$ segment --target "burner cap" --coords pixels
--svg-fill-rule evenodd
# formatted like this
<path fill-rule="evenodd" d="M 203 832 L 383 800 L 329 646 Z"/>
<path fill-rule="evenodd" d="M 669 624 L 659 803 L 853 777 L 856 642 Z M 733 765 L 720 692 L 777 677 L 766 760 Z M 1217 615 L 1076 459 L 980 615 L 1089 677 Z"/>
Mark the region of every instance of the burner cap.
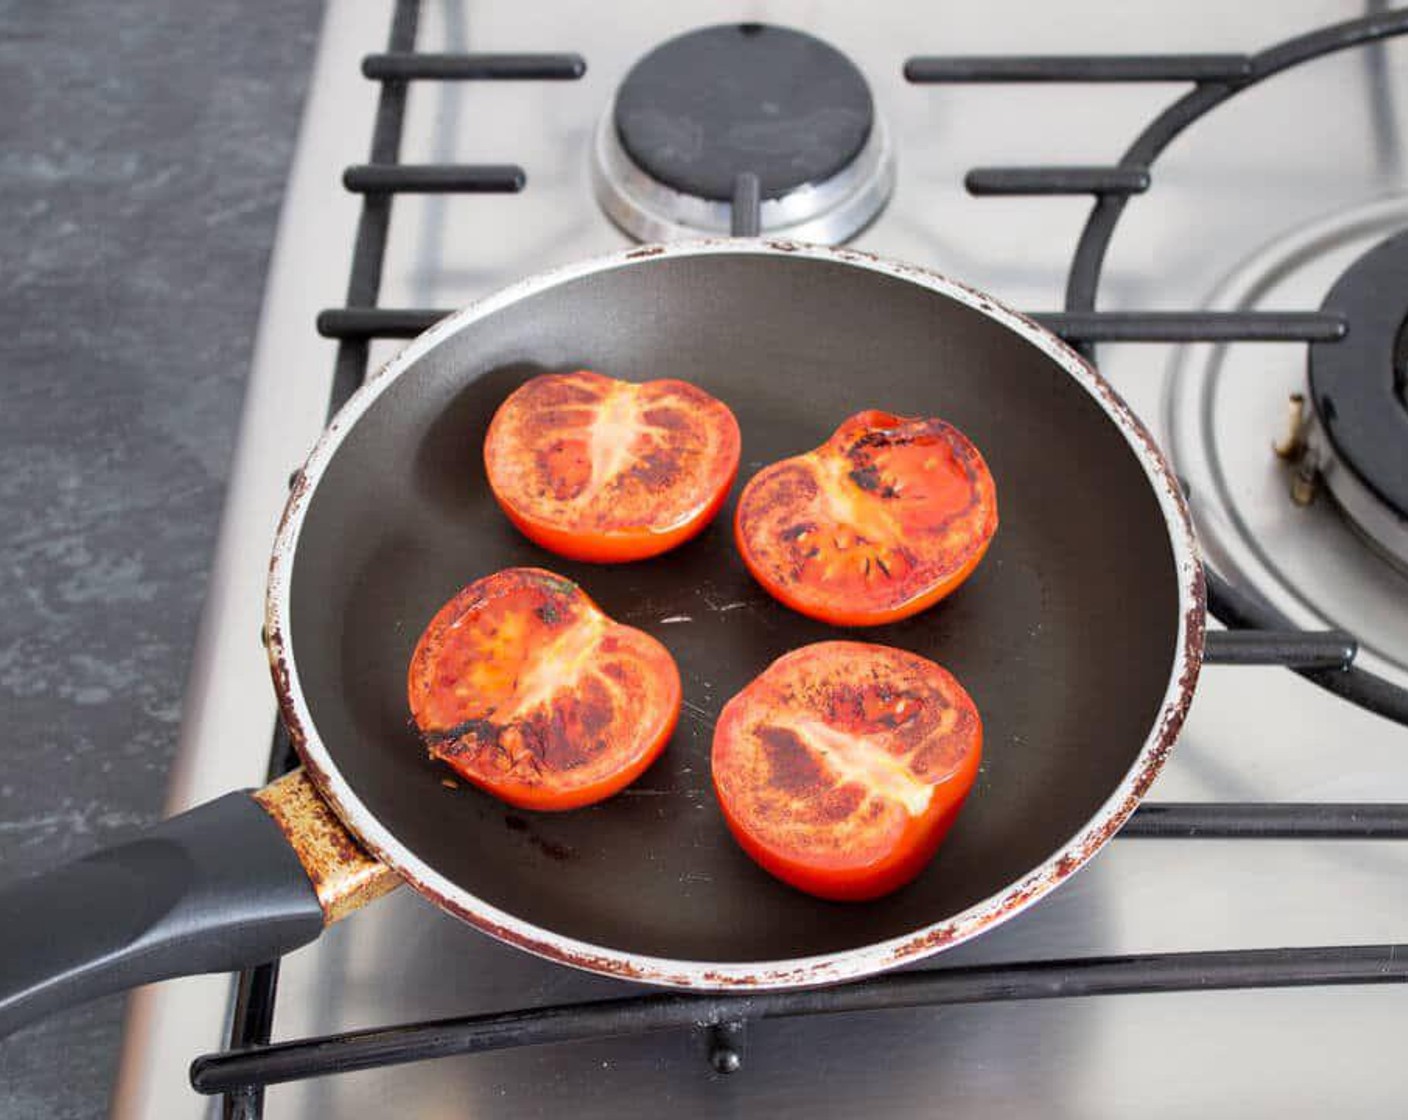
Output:
<path fill-rule="evenodd" d="M 1350 329 L 1340 342 L 1312 344 L 1309 357 L 1309 380 L 1314 408 L 1333 451 L 1398 519 L 1408 519 L 1408 411 L 1404 386 L 1408 379 L 1408 231 L 1384 241 L 1354 262 L 1333 286 L 1322 309 L 1344 315 Z"/>
<path fill-rule="evenodd" d="M 777 199 L 801 186 L 827 180 L 851 164 L 864 147 L 874 124 L 873 102 L 864 76 L 845 55 L 813 36 L 773 25 L 749 23 L 717 26 L 690 32 L 664 43 L 640 60 L 627 76 L 616 97 L 614 121 L 622 147 L 639 169 L 678 192 L 714 201 L 731 199 L 736 175 L 751 171 L 760 178 L 762 199 Z"/>

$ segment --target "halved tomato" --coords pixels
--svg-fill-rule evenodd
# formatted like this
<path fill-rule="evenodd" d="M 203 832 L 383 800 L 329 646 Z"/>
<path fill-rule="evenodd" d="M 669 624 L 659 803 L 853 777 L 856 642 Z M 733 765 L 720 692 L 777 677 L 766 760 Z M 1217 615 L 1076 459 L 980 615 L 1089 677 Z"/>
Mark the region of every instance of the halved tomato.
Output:
<path fill-rule="evenodd" d="M 936 418 L 906 418 L 871 410 L 850 417 L 820 448 L 767 466 L 749 481 L 739 501 L 735 526 L 737 543 L 747 568 L 771 595 L 802 614 L 839 625 L 873 625 L 903 619 L 930 607 L 961 584 L 980 562 L 998 526 L 995 484 L 978 449 L 955 427 Z"/>
<path fill-rule="evenodd" d="M 483 452 L 491 490 L 509 519 L 530 539 L 561 556 L 587 561 L 627 561 L 658 555 L 697 535 L 719 511 L 737 473 L 741 442 L 737 421 L 726 405 L 694 385 L 674 379 L 634 384 L 585 370 L 537 376 L 516 389 L 495 412 Z"/>
<path fill-rule="evenodd" d="M 838 641 L 809 645 L 781 657 L 726 704 L 716 726 L 712 750 L 713 783 L 728 826 L 743 849 L 772 875 L 808 893 L 834 900 L 871 900 L 907 884 L 923 869 L 954 822 L 977 776 L 981 756 L 982 724 L 972 700 L 955 679 L 939 665 L 910 652 L 872 644 Z"/>
<path fill-rule="evenodd" d="M 407 678 L 412 716 L 432 757 L 443 760 L 466 779 L 510 804 L 527 809 L 563 811 L 603 800 L 628 785 L 658 757 L 676 726 L 681 702 L 680 674 L 668 650 L 649 634 L 613 621 L 573 582 L 545 570 L 515 567 L 481 579 L 460 590 L 431 620 L 414 651 Z"/>

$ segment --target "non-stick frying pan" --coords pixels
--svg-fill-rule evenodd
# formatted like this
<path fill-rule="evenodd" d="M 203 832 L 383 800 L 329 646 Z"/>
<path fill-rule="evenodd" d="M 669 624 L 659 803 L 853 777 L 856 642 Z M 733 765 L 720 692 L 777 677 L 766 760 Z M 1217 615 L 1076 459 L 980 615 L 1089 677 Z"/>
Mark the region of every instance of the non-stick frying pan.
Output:
<path fill-rule="evenodd" d="M 720 241 L 642 248 L 526 281 L 437 325 L 368 382 L 333 421 L 295 482 L 270 565 L 267 642 L 284 716 L 305 768 L 255 797 L 236 793 L 162 825 L 146 838 L 10 887 L 0 897 L 0 1028 L 64 1004 L 162 976 L 242 967 L 313 939 L 324 924 L 402 878 L 438 905 L 502 939 L 568 964 L 652 983 L 699 988 L 798 986 L 855 978 L 935 952 L 997 924 L 1069 877 L 1120 827 L 1157 773 L 1178 730 L 1200 666 L 1204 617 L 1201 574 L 1180 490 L 1147 434 L 1102 379 L 1059 340 L 985 296 L 927 272 L 846 250 L 757 241 Z M 732 545 L 732 503 L 701 537 L 656 560 L 609 567 L 548 556 L 515 532 L 494 506 L 481 465 L 482 438 L 495 407 L 524 379 L 544 371 L 583 367 L 630 379 L 685 377 L 731 405 L 743 430 L 742 474 L 819 444 L 843 418 L 865 407 L 948 418 L 979 445 L 997 481 L 1002 525 L 986 560 L 964 587 L 931 611 L 862 636 L 918 651 L 951 669 L 974 697 L 986 725 L 984 769 L 955 829 L 926 873 L 896 895 L 868 904 L 829 904 L 792 891 L 759 870 L 732 842 L 712 798 L 708 761 L 713 721 L 722 704 L 779 654 L 838 632 L 786 610 L 751 581 Z M 405 670 L 419 631 L 441 603 L 469 580 L 511 565 L 545 565 L 577 580 L 610 615 L 657 635 L 677 657 L 686 693 L 683 719 L 663 758 L 630 789 L 601 805 L 565 814 L 525 814 L 469 787 L 450 788 L 409 725 Z"/>

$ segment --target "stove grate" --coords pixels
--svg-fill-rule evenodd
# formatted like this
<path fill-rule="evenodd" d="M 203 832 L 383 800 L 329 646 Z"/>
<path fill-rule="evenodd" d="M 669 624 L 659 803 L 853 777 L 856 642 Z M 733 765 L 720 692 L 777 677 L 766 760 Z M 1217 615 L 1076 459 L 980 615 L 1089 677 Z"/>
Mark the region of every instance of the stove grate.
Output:
<path fill-rule="evenodd" d="M 1093 169 L 1008 167 L 974 169 L 967 180 L 972 193 L 1051 193 L 1036 188 L 1066 182 L 1074 171 L 1099 171 L 1108 185 L 1089 183 L 1078 193 L 1094 193 L 1096 199 L 1075 248 L 1067 283 L 1064 315 L 1046 317 L 1046 323 L 1093 360 L 1095 343 L 1106 341 L 1162 341 L 1166 342 L 1278 340 L 1333 341 L 1343 337 L 1349 325 L 1333 316 L 1314 313 L 1273 313 L 1265 319 L 1267 334 L 1250 333 L 1247 313 L 1182 315 L 1096 312 L 1095 303 L 1106 253 L 1132 191 L 1129 184 L 1148 174 L 1159 155 L 1184 130 L 1238 93 L 1288 69 L 1347 48 L 1372 47 L 1386 39 L 1408 33 L 1408 9 L 1384 10 L 1376 3 L 1369 15 L 1317 29 L 1248 56 L 1100 56 L 1021 58 L 918 57 L 907 61 L 904 74 L 912 83 L 977 82 L 1194 81 L 1194 89 L 1175 100 L 1140 133 L 1114 168 Z M 1366 709 L 1408 726 L 1408 692 L 1355 665 L 1340 670 L 1300 669 L 1305 678 Z M 1226 626 L 1290 630 L 1291 620 L 1258 596 L 1230 586 L 1209 571 L 1209 609 Z M 1028 190 L 974 190 L 974 176 L 978 186 L 1026 186 Z"/>
<path fill-rule="evenodd" d="M 1408 945 L 1256 949 L 1147 954 L 895 972 L 835 987 L 791 991 L 717 995 L 657 994 L 427 1021 L 242 1048 L 198 1058 L 192 1066 L 192 1086 L 206 1094 L 247 1092 L 250 1087 L 515 1047 L 635 1035 L 670 1029 L 705 1029 L 767 1019 L 991 1002 L 1128 994 L 1408 982 Z"/>

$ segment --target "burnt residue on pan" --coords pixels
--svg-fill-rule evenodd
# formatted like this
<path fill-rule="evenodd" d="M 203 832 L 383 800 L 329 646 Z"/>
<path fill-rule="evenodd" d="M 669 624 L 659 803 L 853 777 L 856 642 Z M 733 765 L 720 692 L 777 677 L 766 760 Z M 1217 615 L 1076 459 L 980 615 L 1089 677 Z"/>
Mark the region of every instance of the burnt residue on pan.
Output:
<path fill-rule="evenodd" d="M 560 862 L 568 860 L 575 854 L 575 849 L 568 845 L 544 837 L 535 831 L 525 818 L 516 814 L 505 814 L 504 822 L 509 831 L 522 835 L 536 848 L 549 858 Z"/>

